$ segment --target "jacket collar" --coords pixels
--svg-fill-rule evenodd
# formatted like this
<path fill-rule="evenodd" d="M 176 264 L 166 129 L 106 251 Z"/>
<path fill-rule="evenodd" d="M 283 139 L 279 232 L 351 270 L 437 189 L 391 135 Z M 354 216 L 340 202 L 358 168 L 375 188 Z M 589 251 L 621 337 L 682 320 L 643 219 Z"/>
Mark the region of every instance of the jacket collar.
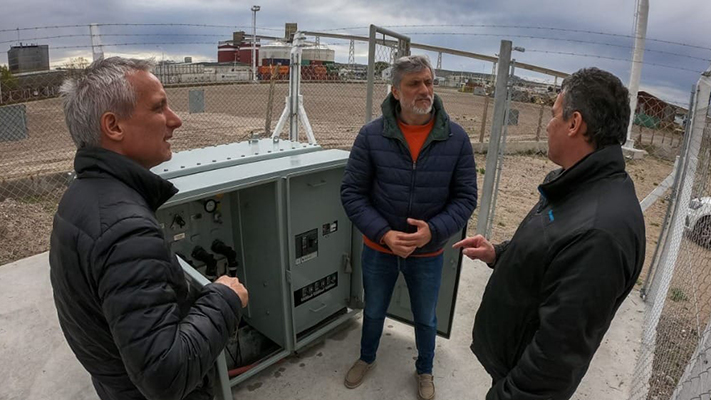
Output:
<path fill-rule="evenodd" d="M 381 105 L 383 120 L 383 127 L 382 136 L 399 139 L 405 141 L 404 136 L 398 125 L 397 120 L 400 109 L 399 101 L 390 93 L 386 98 Z M 427 143 L 433 140 L 447 140 L 450 135 L 449 122 L 449 118 L 443 107 L 441 99 L 435 93 L 433 104 L 434 117 L 435 121 L 432 130 L 428 136 Z"/>
<path fill-rule="evenodd" d="M 573 166 L 567 170 L 559 169 L 550 174 L 543 183 L 539 187 L 539 191 L 547 200 L 552 201 L 562 198 L 568 194 L 577 190 L 579 187 L 587 185 L 597 180 L 608 177 L 615 174 L 625 172 L 625 162 L 620 145 L 610 145 L 596 151 L 586 156 Z"/>
<path fill-rule="evenodd" d="M 82 148 L 77 151 L 74 162 L 74 166 L 78 179 L 101 177 L 105 175 L 109 175 L 125 184 L 140 194 L 146 201 L 151 209 L 155 211 L 178 191 L 174 185 L 148 170 L 130 158 L 100 147 L 91 147 L 89 148 Z"/>

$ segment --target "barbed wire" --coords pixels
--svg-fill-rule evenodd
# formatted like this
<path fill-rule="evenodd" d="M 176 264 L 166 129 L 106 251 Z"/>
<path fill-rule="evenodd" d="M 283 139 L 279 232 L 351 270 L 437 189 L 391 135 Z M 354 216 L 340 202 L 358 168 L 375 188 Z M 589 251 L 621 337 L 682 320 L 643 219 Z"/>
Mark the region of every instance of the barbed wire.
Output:
<path fill-rule="evenodd" d="M 594 58 L 613 60 L 617 61 L 636 62 L 631 59 L 619 58 L 613 57 L 581 53 L 565 52 L 544 50 L 532 49 L 526 49 L 527 52 L 531 52 L 549 54 L 553 54 L 575 56 Z M 648 66 L 653 66 L 674 69 L 688 71 L 700 74 L 704 71 L 697 70 L 676 66 L 661 64 L 654 63 L 642 62 L 643 65 Z"/>
<path fill-rule="evenodd" d="M 565 28 L 516 25 L 479 24 L 478 24 L 413 24 L 409 25 L 384 25 L 383 28 L 410 28 L 433 27 L 437 28 L 454 27 L 481 28 L 523 29 L 546 30 L 562 32 L 582 33 L 625 38 L 635 39 L 636 35 L 630 35 L 596 31 Z M 697 45 L 647 37 L 645 40 L 648 41 L 675 45 L 711 51 L 711 47 Z M 320 31 L 324 32 L 345 31 L 352 30 L 369 29 L 369 27 L 362 27 L 349 27 L 343 28 L 321 29 Z"/>
<path fill-rule="evenodd" d="M 88 24 L 83 24 L 79 25 L 62 25 L 48 26 L 32 27 L 5 29 L 0 29 L 0 33 L 5 32 L 13 32 L 31 30 L 54 29 L 75 28 L 79 27 L 86 28 L 90 25 Z"/>
<path fill-rule="evenodd" d="M 252 29 L 252 26 L 226 25 L 197 24 L 177 23 L 107 23 L 105 24 L 95 24 L 98 26 L 180 26 L 197 27 L 220 28 Z M 92 24 L 75 24 L 73 25 L 57 25 L 16 28 L 4 29 L 0 29 L 0 33 L 35 30 L 55 29 L 78 28 L 87 28 Z M 261 27 L 257 26 L 257 30 L 282 31 L 284 30 L 279 28 Z"/>
<path fill-rule="evenodd" d="M 97 26 L 179 26 L 198 27 L 221 28 L 253 29 L 253 26 L 226 25 L 199 24 L 175 23 L 142 23 L 138 24 L 126 23 L 109 23 L 105 24 L 97 24 Z M 257 30 L 283 31 L 283 29 L 276 28 L 262 27 L 257 26 Z"/>
<path fill-rule="evenodd" d="M 591 54 L 555 51 L 536 49 L 526 49 L 527 52 L 535 53 L 552 54 L 586 57 L 611 60 L 616 61 L 633 62 L 633 60 L 625 58 L 613 57 Z M 213 42 L 205 42 L 196 41 L 192 42 L 143 42 L 121 43 L 114 43 L 102 44 L 101 46 L 109 47 L 132 46 L 144 46 L 167 45 L 183 45 L 216 44 Z M 642 62 L 646 66 L 651 66 L 688 71 L 700 74 L 704 72 L 703 71 L 677 66 L 656 63 Z M 53 47 L 53 49 L 67 49 L 90 48 L 94 46 L 88 45 L 79 45 L 75 46 L 69 46 Z M 328 43 L 328 45 L 336 46 L 340 44 L 332 43 Z"/>
<path fill-rule="evenodd" d="M 602 42 L 563 38 L 559 38 L 525 35 L 514 35 L 494 34 L 478 33 L 444 32 L 403 32 L 402 34 L 415 36 L 420 35 L 425 35 L 442 36 L 446 35 L 457 36 L 475 36 L 498 37 L 525 38 L 529 39 L 544 40 L 561 41 L 575 43 L 587 44 L 614 47 L 628 49 L 634 49 L 634 46 Z M 702 61 L 711 62 L 711 58 L 705 58 L 692 56 L 684 54 L 670 52 L 645 48 L 645 52 L 656 53 L 688 58 Z"/>
<path fill-rule="evenodd" d="M 12 40 L 0 41 L 0 44 L 10 43 L 24 41 L 46 40 L 51 39 L 55 39 L 75 37 L 91 37 L 91 35 L 89 34 L 76 34 L 74 35 L 62 35 L 42 37 L 28 38 L 23 38 L 19 40 L 15 39 Z"/>
<path fill-rule="evenodd" d="M 225 37 L 225 34 L 191 34 L 169 33 L 135 33 L 131 34 L 102 34 L 98 36 L 105 37 L 121 37 L 144 36 L 178 36 L 193 37 L 191 36 L 200 37 Z"/>
<path fill-rule="evenodd" d="M 183 45 L 206 44 L 217 44 L 214 42 L 136 42 L 132 43 L 117 43 L 101 44 L 100 46 L 106 47 L 123 46 L 137 46 L 160 45 Z M 68 49 L 87 48 L 91 48 L 95 46 L 89 45 L 77 45 L 75 46 L 69 46 L 53 47 L 53 49 Z"/>
<path fill-rule="evenodd" d="M 170 36 L 193 37 L 222 37 L 226 38 L 225 34 L 193 34 L 171 33 L 134 33 L 132 34 L 106 34 L 94 35 L 100 37 L 124 37 L 147 36 Z M 61 35 L 41 37 L 25 38 L 1 41 L 0 44 L 17 42 L 55 39 L 77 37 L 92 37 L 93 35 L 89 34 L 76 34 L 72 35 Z"/>

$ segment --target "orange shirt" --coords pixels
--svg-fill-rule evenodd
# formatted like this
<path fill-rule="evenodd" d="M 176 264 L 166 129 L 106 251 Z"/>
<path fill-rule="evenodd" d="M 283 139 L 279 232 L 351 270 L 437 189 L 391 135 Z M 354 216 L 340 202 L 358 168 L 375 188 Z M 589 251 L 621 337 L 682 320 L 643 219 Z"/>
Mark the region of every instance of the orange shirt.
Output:
<path fill-rule="evenodd" d="M 420 152 L 426 140 L 434 125 L 435 118 L 433 116 L 428 123 L 424 125 L 407 125 L 398 119 L 398 124 L 407 142 L 413 161 L 416 162 Z M 392 254 L 394 253 L 381 244 L 376 243 L 369 239 L 364 234 L 363 239 L 365 244 L 372 249 L 388 254 Z M 427 257 L 439 255 L 443 252 L 443 248 L 438 251 L 433 253 L 413 255 L 413 257 Z"/>
<path fill-rule="evenodd" d="M 428 123 L 424 125 L 408 125 L 398 119 L 398 124 L 408 144 L 413 161 L 417 161 L 420 152 L 426 140 L 434 125 L 435 118 L 433 116 Z"/>

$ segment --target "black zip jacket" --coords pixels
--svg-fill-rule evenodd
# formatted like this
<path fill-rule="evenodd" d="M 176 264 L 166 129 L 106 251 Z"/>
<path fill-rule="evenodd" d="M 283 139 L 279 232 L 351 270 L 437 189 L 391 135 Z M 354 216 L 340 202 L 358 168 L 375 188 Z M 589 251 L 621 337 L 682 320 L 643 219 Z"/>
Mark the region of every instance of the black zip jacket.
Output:
<path fill-rule="evenodd" d="M 495 383 L 486 396 L 486 400 L 562 400 L 571 398 L 582 379 L 618 308 L 634 286 L 643 265 L 645 250 L 645 232 L 643 216 L 631 178 L 626 172 L 621 147 L 617 145 L 603 148 L 589 155 L 568 170 L 552 171 L 540 187 L 541 200 L 527 215 L 510 241 L 497 246 L 493 273 L 488 283 L 474 324 L 472 349 Z"/>
<path fill-rule="evenodd" d="M 163 233 L 154 215 L 155 210 L 178 191 L 172 185 L 128 158 L 100 148 L 78 150 L 75 160 L 76 179 L 65 192 L 55 216 L 50 246 L 50 274 L 59 321 L 69 346 L 89 373 L 99 397 L 105 400 L 163 399 L 212 399 L 211 370 L 215 360 L 237 327 L 241 305 L 239 298 L 229 287 L 219 284 L 209 284 L 194 297 L 189 295 L 183 272 L 164 241 Z"/>

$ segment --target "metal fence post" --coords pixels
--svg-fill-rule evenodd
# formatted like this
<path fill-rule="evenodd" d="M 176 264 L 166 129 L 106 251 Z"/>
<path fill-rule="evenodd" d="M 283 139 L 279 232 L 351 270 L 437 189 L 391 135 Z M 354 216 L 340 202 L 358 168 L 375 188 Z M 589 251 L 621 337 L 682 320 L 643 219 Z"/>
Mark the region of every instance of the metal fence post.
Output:
<path fill-rule="evenodd" d="M 486 159 L 486 167 L 481 200 L 477 223 L 477 232 L 485 235 L 489 228 L 488 223 L 493 204 L 493 194 L 502 135 L 505 121 L 509 71 L 511 59 L 512 45 L 511 41 L 503 40 L 500 47 L 495 91 L 493 119 Z"/>
<path fill-rule="evenodd" d="M 483 113 L 481 126 L 481 130 L 479 138 L 479 142 L 482 143 L 484 139 L 486 126 L 488 110 L 489 102 L 489 97 L 486 93 L 485 95 Z"/>
<path fill-rule="evenodd" d="M 545 104 L 542 103 L 540 108 L 539 115 L 538 124 L 536 134 L 536 142 L 540 142 L 540 134 L 541 132 L 543 115 L 545 107 Z"/>
<path fill-rule="evenodd" d="M 365 121 L 366 124 L 370 122 L 372 118 L 373 96 L 374 74 L 375 60 L 376 38 L 377 26 L 370 24 L 369 43 L 368 61 L 367 78 L 366 106 Z"/>
<path fill-rule="evenodd" d="M 505 153 L 505 149 L 508 130 L 508 126 L 510 122 L 510 108 L 513 89 L 513 80 L 515 72 L 515 66 L 516 60 L 511 60 L 511 73 L 508 81 L 507 94 L 505 106 L 503 132 L 501 136 L 499 149 L 496 164 L 496 176 L 488 219 L 487 226 L 486 237 L 491 237 L 495 215 L 499 187 L 503 166 L 503 160 Z"/>

